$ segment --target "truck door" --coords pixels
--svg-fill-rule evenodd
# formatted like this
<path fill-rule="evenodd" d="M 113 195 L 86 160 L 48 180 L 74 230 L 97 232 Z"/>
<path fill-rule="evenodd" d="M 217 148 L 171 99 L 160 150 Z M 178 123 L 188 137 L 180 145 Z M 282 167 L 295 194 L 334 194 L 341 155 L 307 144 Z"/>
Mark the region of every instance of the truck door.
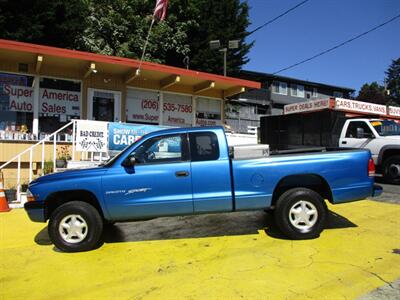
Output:
<path fill-rule="evenodd" d="M 213 132 L 195 132 L 189 134 L 191 159 L 191 169 L 193 189 L 193 194 L 194 212 L 198 213 L 230 211 L 233 209 L 232 200 L 231 178 L 230 169 L 230 162 L 228 154 L 228 150 L 226 144 L 218 143 L 218 136 Z M 219 139 L 226 139 L 222 131 Z"/>
<path fill-rule="evenodd" d="M 128 157 L 135 157 L 135 163 L 133 167 L 129 168 L 121 166 L 116 166 L 110 169 L 103 177 L 103 184 L 105 201 L 110 214 L 114 220 L 142 219 L 151 217 L 184 214 L 193 214 L 192 187 L 187 134 L 174 134 L 176 135 L 161 136 L 152 138 L 146 141 L 131 153 Z"/>
<path fill-rule="evenodd" d="M 340 147 L 359 148 L 364 148 L 370 150 L 375 161 L 378 154 L 376 145 L 377 143 L 376 137 L 380 137 L 372 130 L 368 120 L 364 121 L 355 120 L 353 121 L 349 121 L 347 129 L 345 125 L 344 128 L 345 132 L 342 132 L 340 143 Z"/>

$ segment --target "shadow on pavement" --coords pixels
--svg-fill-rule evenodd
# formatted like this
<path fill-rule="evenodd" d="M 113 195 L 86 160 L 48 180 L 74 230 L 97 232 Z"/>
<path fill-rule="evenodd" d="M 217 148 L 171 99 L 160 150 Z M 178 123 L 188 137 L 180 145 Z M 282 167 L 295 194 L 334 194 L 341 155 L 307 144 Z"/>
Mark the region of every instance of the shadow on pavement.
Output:
<path fill-rule="evenodd" d="M 349 228 L 354 227 L 358 227 L 357 225 L 346 218 L 332 211 L 328 211 L 328 217 L 324 230 L 335 229 Z M 285 236 L 274 226 L 267 228 L 265 231 L 268 235 L 274 238 L 289 240 L 286 236 Z"/>
<path fill-rule="evenodd" d="M 115 225 L 105 225 L 104 229 L 103 238 L 104 243 L 111 243 L 141 241 L 164 240 L 230 236 L 241 235 L 258 234 L 260 230 L 265 232 L 272 237 L 282 239 L 288 239 L 279 232 L 273 224 L 273 215 L 261 211 L 255 212 L 242 212 L 176 217 L 158 218 L 146 221 L 119 223 Z M 343 228 L 356 227 L 358 226 L 344 217 L 329 210 L 329 217 L 325 229 L 336 229 Z M 35 236 L 35 242 L 39 245 L 51 245 L 46 226 Z"/>
<path fill-rule="evenodd" d="M 48 233 L 48 226 L 45 226 L 41 231 L 37 233 L 34 239 L 35 243 L 39 245 L 51 245 L 52 243 L 50 240 Z"/>
<path fill-rule="evenodd" d="M 112 226 L 107 226 L 104 231 L 104 241 L 107 243 L 114 243 L 128 241 L 141 241 L 164 240 L 209 237 L 230 236 L 239 235 L 258 234 L 258 230 L 263 230 L 271 225 L 271 217 L 261 211 L 259 212 L 244 212 L 213 214 L 192 216 L 176 217 L 159 218 L 147 221 L 123 223 L 118 223 Z"/>

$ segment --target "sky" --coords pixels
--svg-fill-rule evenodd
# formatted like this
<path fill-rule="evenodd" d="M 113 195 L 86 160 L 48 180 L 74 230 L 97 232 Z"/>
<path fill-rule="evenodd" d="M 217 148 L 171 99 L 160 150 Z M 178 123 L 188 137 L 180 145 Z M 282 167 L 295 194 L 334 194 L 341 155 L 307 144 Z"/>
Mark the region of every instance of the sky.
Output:
<path fill-rule="evenodd" d="M 400 14 L 400 0 L 310 0 L 304 4 L 271 24 L 259 30 L 250 36 L 247 41 L 256 41 L 248 55 L 249 61 L 243 68 L 248 70 L 272 73 L 321 52 L 368 30 Z M 356 95 L 363 84 L 375 81 L 382 85 L 385 76 L 385 72 L 393 60 L 400 57 L 400 17 L 389 24 L 340 48 L 308 62 L 278 74 L 284 76 L 356 89 Z M 250 31 L 279 15 L 303 0 L 249 0 L 251 25 L 247 28 Z"/>

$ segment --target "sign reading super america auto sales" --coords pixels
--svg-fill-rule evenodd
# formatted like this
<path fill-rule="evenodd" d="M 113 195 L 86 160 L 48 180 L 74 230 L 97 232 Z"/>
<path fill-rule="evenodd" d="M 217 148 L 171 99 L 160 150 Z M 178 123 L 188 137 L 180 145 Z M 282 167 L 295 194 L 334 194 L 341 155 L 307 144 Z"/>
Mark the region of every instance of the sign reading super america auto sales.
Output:
<path fill-rule="evenodd" d="M 55 115 L 63 114 L 73 116 L 80 116 L 80 92 L 62 90 L 58 90 L 45 88 L 39 88 L 39 113 L 45 113 L 51 115 L 57 114 Z M 9 97 L 9 111 L 29 112 L 33 112 L 34 88 L 30 87 L 17 86 L 5 84 L 3 87 L 3 93 Z"/>

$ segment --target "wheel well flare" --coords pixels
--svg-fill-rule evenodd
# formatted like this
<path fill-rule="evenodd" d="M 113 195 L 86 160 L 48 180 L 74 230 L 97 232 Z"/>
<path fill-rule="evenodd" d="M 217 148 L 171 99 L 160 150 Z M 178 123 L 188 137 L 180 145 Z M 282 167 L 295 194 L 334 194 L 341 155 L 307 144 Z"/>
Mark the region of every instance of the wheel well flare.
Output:
<path fill-rule="evenodd" d="M 102 217 L 104 218 L 101 207 L 96 197 L 92 192 L 85 190 L 69 190 L 63 191 L 56 192 L 48 196 L 45 201 L 46 206 L 45 207 L 45 215 L 46 221 L 50 217 L 52 213 L 56 208 L 65 203 L 73 201 L 80 201 L 85 202 L 91 205 L 97 209 Z"/>
<path fill-rule="evenodd" d="M 330 186 L 324 178 L 318 175 L 312 174 L 300 174 L 298 175 L 294 175 L 288 176 L 280 180 L 280 181 L 275 188 L 273 194 L 272 205 L 274 206 L 281 195 L 287 191 L 294 188 L 307 188 L 314 191 L 319 194 L 320 194 L 323 199 L 327 199 L 331 203 L 333 202 L 333 198 Z"/>

